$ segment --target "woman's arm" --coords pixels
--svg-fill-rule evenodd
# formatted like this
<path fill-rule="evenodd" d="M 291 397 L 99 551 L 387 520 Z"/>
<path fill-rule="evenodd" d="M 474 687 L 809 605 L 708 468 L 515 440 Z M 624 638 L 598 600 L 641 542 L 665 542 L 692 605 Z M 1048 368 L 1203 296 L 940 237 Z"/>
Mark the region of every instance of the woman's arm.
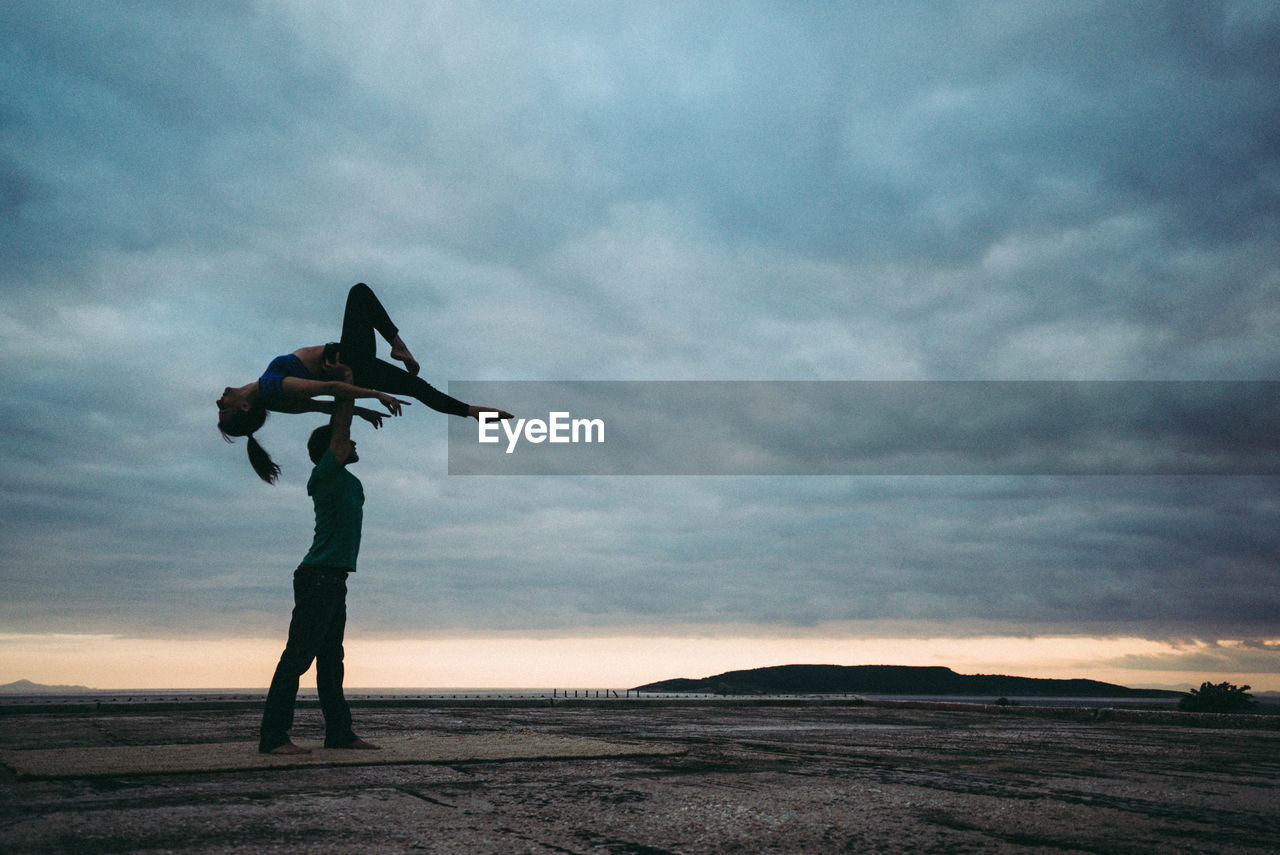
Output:
<path fill-rule="evenodd" d="M 331 400 L 319 400 L 308 398 L 294 398 L 277 407 L 277 411 L 292 414 L 298 414 L 312 412 L 317 412 L 333 415 L 336 411 L 337 401 Z M 376 429 L 382 427 L 383 421 L 387 414 L 362 407 L 354 407 L 354 415 L 359 417 L 370 423 Z"/>
<path fill-rule="evenodd" d="M 299 414 L 313 412 L 318 412 L 332 414 L 334 401 L 323 401 L 307 398 L 288 398 L 270 407 L 273 411 L 291 414 Z"/>
<path fill-rule="evenodd" d="M 386 393 L 353 385 L 343 381 L 331 380 L 319 381 L 286 376 L 282 381 L 281 388 L 286 395 L 295 399 L 307 399 L 322 395 L 332 396 L 336 400 L 352 400 L 362 398 L 375 398 L 388 410 L 390 415 L 397 416 L 401 414 L 401 406 L 410 404 Z"/>

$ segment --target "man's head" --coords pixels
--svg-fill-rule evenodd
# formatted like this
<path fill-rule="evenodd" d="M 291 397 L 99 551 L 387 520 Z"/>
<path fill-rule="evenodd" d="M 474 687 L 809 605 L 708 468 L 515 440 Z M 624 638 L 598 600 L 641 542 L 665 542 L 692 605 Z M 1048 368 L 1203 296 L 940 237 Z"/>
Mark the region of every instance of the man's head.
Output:
<path fill-rule="evenodd" d="M 318 464 L 324 453 L 330 446 L 332 442 L 333 428 L 331 424 L 326 424 L 314 429 L 308 441 L 308 452 L 313 463 Z M 348 439 L 349 451 L 344 464 L 349 465 L 358 461 L 355 441 Z"/>

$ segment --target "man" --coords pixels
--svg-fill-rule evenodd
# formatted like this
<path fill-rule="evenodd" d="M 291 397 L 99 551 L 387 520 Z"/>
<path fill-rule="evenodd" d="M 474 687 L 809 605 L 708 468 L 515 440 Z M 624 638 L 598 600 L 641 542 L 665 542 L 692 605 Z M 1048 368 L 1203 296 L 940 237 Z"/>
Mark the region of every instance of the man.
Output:
<path fill-rule="evenodd" d="M 357 737 L 352 730 L 350 711 L 343 694 L 343 637 L 346 619 L 346 577 L 355 570 L 361 535 L 364 496 L 361 482 L 347 468 L 358 460 L 355 442 L 349 437 L 355 402 L 338 399 L 329 424 L 314 430 L 307 446 L 314 466 L 306 489 L 313 498 L 316 519 L 314 541 L 293 578 L 295 601 L 286 646 L 276 668 L 267 697 L 260 733 L 259 752 L 274 754 L 307 754 L 311 750 L 292 743 L 289 737 L 300 678 L 315 660 L 317 688 L 326 726 L 325 748 L 376 749 L 380 747 Z"/>

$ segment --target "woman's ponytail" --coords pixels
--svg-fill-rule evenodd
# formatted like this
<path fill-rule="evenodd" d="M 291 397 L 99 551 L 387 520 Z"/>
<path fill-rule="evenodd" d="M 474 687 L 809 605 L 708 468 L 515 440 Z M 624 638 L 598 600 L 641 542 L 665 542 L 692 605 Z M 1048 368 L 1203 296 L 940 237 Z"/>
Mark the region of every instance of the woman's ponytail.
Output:
<path fill-rule="evenodd" d="M 219 428 L 226 442 L 231 442 L 233 436 L 248 436 L 247 448 L 249 460 L 255 471 L 263 480 L 270 484 L 275 483 L 281 471 L 279 466 L 273 462 L 270 456 L 252 435 L 266 422 L 266 411 L 264 407 L 259 406 L 243 411 L 239 411 L 219 422 Z"/>
<path fill-rule="evenodd" d="M 265 481 L 270 484 L 275 483 L 281 471 L 279 465 L 275 464 L 267 452 L 257 441 L 252 434 L 248 436 L 247 449 L 250 462 L 256 473 Z"/>

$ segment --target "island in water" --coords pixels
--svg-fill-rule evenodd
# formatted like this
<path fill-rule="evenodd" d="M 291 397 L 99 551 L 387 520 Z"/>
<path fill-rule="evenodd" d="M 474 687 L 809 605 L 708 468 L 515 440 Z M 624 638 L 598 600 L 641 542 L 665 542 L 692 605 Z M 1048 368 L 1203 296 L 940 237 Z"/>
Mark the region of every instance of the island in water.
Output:
<path fill-rule="evenodd" d="M 640 691 L 720 694 L 725 695 L 794 694 L 854 694 L 955 696 L 1134 698 L 1180 698 L 1183 692 L 1152 689 L 1135 689 L 1095 680 L 1036 678 L 999 675 L 963 675 L 943 666 L 862 665 L 858 666 L 793 664 L 727 672 L 710 677 L 669 679 L 637 687 Z"/>
<path fill-rule="evenodd" d="M 51 685 L 39 684 L 25 679 L 21 679 L 16 681 L 0 685 L 0 694 L 68 694 L 89 692 L 93 691 L 87 687 L 76 685 Z"/>

